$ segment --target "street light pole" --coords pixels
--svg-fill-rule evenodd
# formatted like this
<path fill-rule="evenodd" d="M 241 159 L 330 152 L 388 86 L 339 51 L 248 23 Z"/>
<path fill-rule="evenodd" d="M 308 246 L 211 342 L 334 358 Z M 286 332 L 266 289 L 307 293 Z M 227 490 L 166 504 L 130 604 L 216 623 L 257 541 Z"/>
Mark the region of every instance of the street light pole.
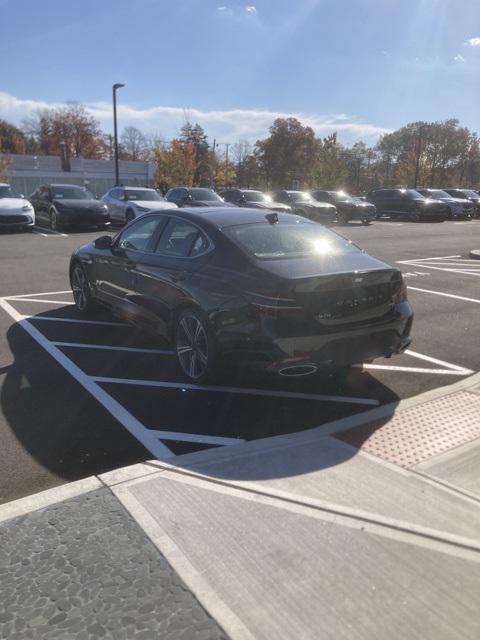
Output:
<path fill-rule="evenodd" d="M 113 98 L 113 110 L 114 132 L 114 149 L 115 171 L 115 184 L 118 185 L 119 183 L 119 171 L 118 148 L 118 143 L 117 120 L 117 113 L 116 92 L 118 89 L 124 87 L 125 85 L 121 83 L 115 83 L 112 88 Z"/>

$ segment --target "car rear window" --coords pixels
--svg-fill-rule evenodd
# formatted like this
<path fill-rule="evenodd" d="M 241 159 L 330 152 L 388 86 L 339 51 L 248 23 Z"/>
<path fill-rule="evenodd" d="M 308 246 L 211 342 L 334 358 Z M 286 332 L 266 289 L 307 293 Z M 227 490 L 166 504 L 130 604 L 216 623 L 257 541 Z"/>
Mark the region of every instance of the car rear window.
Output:
<path fill-rule="evenodd" d="M 249 254 L 259 259 L 280 259 L 329 254 L 337 254 L 350 253 L 359 251 L 357 246 L 333 232 L 315 223 L 301 223 L 303 222 L 272 224 L 266 222 L 231 226 L 224 229 L 224 233 L 233 241 Z"/>

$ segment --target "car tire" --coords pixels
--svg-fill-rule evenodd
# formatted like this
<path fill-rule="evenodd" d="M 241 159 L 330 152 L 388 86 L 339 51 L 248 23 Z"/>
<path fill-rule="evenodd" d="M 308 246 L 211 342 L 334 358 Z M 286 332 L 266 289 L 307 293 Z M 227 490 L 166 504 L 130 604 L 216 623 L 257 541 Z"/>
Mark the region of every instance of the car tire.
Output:
<path fill-rule="evenodd" d="M 84 269 L 81 264 L 77 262 L 72 269 L 70 278 L 72 291 L 75 305 L 77 309 L 80 313 L 87 314 L 95 308 L 96 304 L 91 292 L 87 276 Z"/>
<path fill-rule="evenodd" d="M 57 211 L 53 208 L 52 208 L 49 213 L 50 225 L 51 230 L 56 231 L 58 230 L 59 226 L 58 215 Z"/>
<path fill-rule="evenodd" d="M 133 220 L 135 219 L 135 215 L 133 211 L 132 210 L 128 210 L 126 213 L 125 220 L 126 222 L 124 223 L 128 224 Z"/>
<path fill-rule="evenodd" d="M 211 381 L 214 377 L 218 366 L 218 350 L 214 334 L 207 317 L 197 309 L 188 308 L 181 311 L 176 319 L 174 335 L 175 350 L 180 368 L 185 375 L 191 382 L 199 384 Z"/>
<path fill-rule="evenodd" d="M 418 207 L 414 207 L 410 212 L 408 217 L 411 222 L 419 222 L 421 219 L 420 213 Z"/>

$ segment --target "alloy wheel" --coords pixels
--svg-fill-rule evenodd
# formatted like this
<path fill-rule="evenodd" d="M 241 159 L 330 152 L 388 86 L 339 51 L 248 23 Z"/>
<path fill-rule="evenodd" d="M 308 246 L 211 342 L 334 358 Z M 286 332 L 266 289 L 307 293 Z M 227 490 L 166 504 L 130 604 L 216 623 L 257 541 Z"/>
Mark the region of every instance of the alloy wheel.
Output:
<path fill-rule="evenodd" d="M 58 228 L 58 219 L 56 211 L 52 209 L 50 213 L 50 225 L 52 230 L 57 230 Z"/>
<path fill-rule="evenodd" d="M 72 290 L 75 304 L 80 311 L 84 311 L 87 307 L 89 296 L 89 291 L 87 279 L 83 270 L 80 266 L 76 266 L 73 271 L 72 276 Z"/>
<path fill-rule="evenodd" d="M 176 347 L 178 359 L 183 370 L 192 379 L 199 379 L 206 371 L 209 363 L 208 354 L 208 343 L 207 332 L 200 319 L 194 315 L 184 314 L 178 325 L 176 336 Z"/>

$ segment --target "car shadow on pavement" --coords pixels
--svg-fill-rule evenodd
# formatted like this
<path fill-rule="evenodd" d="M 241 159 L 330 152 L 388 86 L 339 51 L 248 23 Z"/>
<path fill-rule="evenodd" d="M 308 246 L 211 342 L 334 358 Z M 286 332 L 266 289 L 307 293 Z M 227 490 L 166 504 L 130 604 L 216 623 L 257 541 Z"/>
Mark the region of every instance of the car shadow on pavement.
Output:
<path fill-rule="evenodd" d="M 39 491 L 48 486 L 47 475 L 70 481 L 151 459 L 152 455 L 52 357 L 16 322 L 6 333 L 14 362 L 0 371 L 2 385 L 0 397 L 0 431 L 7 428 L 14 437 L 17 446 L 10 449 L 9 459 L 0 461 L 4 471 L 0 478 L 0 500 L 5 491 L 1 484 L 9 484 L 16 465 L 24 465 L 38 481 L 34 490 Z M 225 367 L 221 378 L 222 386 L 258 390 L 258 395 L 210 392 L 182 393 L 183 389 L 140 389 L 115 385 L 115 392 L 123 395 L 116 398 L 134 415 L 150 428 L 181 432 L 251 440 L 302 431 L 374 408 L 368 404 L 349 403 L 347 397 L 374 400 L 394 406 L 399 400 L 395 392 L 361 369 L 352 369 L 346 377 L 339 378 L 333 374 L 294 379 L 254 373 L 242 368 Z M 252 467 L 249 473 L 252 480 L 274 475 L 300 474 L 338 464 L 355 455 L 355 449 L 343 445 L 332 457 L 308 456 L 297 464 L 271 468 Z M 122 366 L 121 353 L 100 351 L 101 371 L 85 371 L 90 375 L 115 375 Z M 176 455 L 202 449 L 207 445 L 169 439 L 163 442 Z M 143 357 L 130 377 L 141 378 L 155 372 Z M 141 413 L 146 407 L 167 424 L 151 425 Z M 36 316 L 70 316 L 73 307 L 65 307 Z M 171 358 L 165 370 L 173 380 L 182 381 Z M 334 396 L 340 400 L 321 400 L 299 397 L 294 394 Z M 154 346 L 149 336 L 136 331 L 133 337 Z M 272 397 L 262 396 L 262 389 L 279 392 Z M 44 321 L 41 328 L 43 334 L 53 323 Z M 63 327 L 73 327 L 68 323 L 61 323 Z M 376 428 L 381 428 L 381 421 L 376 423 Z M 86 349 L 78 349 L 85 356 Z M 154 395 L 142 396 L 144 392 Z"/>

